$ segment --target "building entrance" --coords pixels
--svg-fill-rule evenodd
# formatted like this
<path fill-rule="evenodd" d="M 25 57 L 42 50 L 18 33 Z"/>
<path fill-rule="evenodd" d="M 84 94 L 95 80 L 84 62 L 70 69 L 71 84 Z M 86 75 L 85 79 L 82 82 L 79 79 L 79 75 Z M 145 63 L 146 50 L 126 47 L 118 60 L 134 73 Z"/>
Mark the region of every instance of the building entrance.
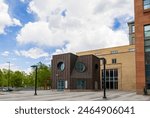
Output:
<path fill-rule="evenodd" d="M 105 74 L 106 78 L 106 88 L 109 89 L 118 89 L 118 69 L 107 69 L 106 72 L 106 76 Z M 102 71 L 102 81 L 103 79 L 104 81 L 103 73 L 103 69 Z M 102 89 L 103 87 L 103 81 L 102 82 Z"/>
<path fill-rule="evenodd" d="M 64 90 L 65 86 L 65 81 L 63 80 L 58 80 L 57 83 L 57 90 L 62 91 Z"/>

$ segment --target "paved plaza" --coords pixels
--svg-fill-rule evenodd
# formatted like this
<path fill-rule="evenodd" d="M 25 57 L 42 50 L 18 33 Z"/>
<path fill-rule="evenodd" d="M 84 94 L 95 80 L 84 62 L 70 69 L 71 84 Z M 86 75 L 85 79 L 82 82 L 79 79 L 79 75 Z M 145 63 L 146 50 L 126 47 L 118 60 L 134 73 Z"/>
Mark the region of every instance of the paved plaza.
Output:
<path fill-rule="evenodd" d="M 91 92 L 62 92 L 47 90 L 37 91 L 38 96 L 34 96 L 34 91 L 22 91 L 4 92 L 0 92 L 0 101 L 104 101 L 103 96 L 103 91 Z M 116 91 L 107 91 L 106 96 L 107 94 L 107 97 L 106 101 L 150 101 L 150 96 L 141 95 L 137 95 L 136 92 L 130 92 L 120 91 L 114 90 Z"/>

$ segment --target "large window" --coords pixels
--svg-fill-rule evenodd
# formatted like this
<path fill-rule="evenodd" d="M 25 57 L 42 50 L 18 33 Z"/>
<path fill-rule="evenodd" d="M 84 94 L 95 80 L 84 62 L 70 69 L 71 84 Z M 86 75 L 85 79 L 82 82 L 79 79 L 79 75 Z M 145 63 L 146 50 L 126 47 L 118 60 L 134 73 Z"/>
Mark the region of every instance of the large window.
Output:
<path fill-rule="evenodd" d="M 146 25 L 145 27 L 144 25 L 144 38 L 145 40 L 144 39 L 145 51 L 145 64 L 150 64 L 150 25 Z"/>
<path fill-rule="evenodd" d="M 107 69 L 106 72 L 106 88 L 109 89 L 118 89 L 118 69 Z M 103 79 L 104 81 L 103 71 L 102 69 L 102 81 Z M 103 81 L 102 82 L 102 89 L 103 87 Z"/>
<path fill-rule="evenodd" d="M 145 68 L 146 82 L 146 86 L 149 90 L 150 88 L 150 25 L 146 25 L 145 27 L 144 25 L 144 37 L 145 41 L 144 39 L 145 53 Z"/>
<path fill-rule="evenodd" d="M 145 9 L 150 9 L 150 0 L 143 0 L 144 8 Z"/>

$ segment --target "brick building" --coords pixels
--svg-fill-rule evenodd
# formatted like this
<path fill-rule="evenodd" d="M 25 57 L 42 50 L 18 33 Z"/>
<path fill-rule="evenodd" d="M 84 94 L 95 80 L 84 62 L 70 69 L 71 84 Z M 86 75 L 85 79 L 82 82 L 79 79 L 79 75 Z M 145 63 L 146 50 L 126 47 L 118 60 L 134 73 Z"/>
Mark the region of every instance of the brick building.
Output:
<path fill-rule="evenodd" d="M 52 61 L 52 89 L 55 89 L 63 91 L 64 90 L 96 90 L 100 89 L 100 67 L 99 58 L 95 57 L 97 56 L 92 55 L 78 56 L 71 53 L 65 53 L 67 54 L 54 55 Z"/>
<path fill-rule="evenodd" d="M 150 0 L 134 0 L 135 8 L 135 37 L 136 39 L 135 43 L 136 49 L 136 85 L 137 93 L 142 94 L 143 94 L 143 89 L 145 88 L 150 89 Z"/>

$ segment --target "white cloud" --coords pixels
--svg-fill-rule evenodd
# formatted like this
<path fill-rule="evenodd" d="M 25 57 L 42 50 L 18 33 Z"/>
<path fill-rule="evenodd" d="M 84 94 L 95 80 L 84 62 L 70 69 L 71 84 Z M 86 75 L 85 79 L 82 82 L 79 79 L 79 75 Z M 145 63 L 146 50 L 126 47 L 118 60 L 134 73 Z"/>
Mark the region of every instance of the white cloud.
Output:
<path fill-rule="evenodd" d="M 11 70 L 15 71 L 20 70 L 19 67 L 14 64 L 10 63 L 10 70 Z M 2 63 L 4 64 L 0 64 L 0 69 L 9 69 L 9 63 Z"/>
<path fill-rule="evenodd" d="M 6 57 L 10 54 L 9 51 L 4 51 L 1 55 Z"/>
<path fill-rule="evenodd" d="M 14 18 L 11 18 L 8 12 L 8 5 L 3 1 L 5 0 L 0 0 L 0 34 L 5 34 L 5 27 L 8 26 L 18 25 L 21 26 L 21 25 L 20 21 Z"/>
<path fill-rule="evenodd" d="M 19 56 L 24 56 L 30 58 L 37 59 L 43 57 L 47 57 L 50 55 L 42 50 L 43 49 L 37 48 L 32 48 L 30 49 L 26 51 L 27 50 L 17 51 L 16 49 L 15 54 Z"/>
<path fill-rule="evenodd" d="M 21 44 L 29 44 L 31 43 L 39 46 L 56 47 L 56 52 L 54 53 L 61 52 L 65 52 L 86 50 L 107 47 L 109 47 L 128 44 L 128 37 L 127 26 L 126 22 L 133 17 L 133 0 L 123 0 L 125 1 L 117 0 L 104 0 L 106 1 L 98 0 L 68 0 L 70 1 L 62 0 L 54 0 L 56 1 L 45 0 L 43 3 L 43 0 L 32 0 L 29 5 L 28 11 L 37 14 L 38 18 L 38 21 L 31 23 L 26 24 L 21 30 L 17 37 L 17 41 Z M 113 31 L 112 27 L 114 22 L 115 17 L 119 19 L 121 23 L 121 27 L 118 31 Z M 66 17 L 62 16 L 61 13 L 66 9 Z"/>
<path fill-rule="evenodd" d="M 53 31 L 49 29 L 48 24 L 47 22 L 39 21 L 40 22 L 36 22 L 32 23 L 30 22 L 24 26 L 25 27 L 21 29 L 20 34 L 18 34 L 17 39 L 17 41 L 21 44 L 26 44 L 30 43 L 35 44 L 41 46 L 51 46 L 51 47 L 55 46 L 59 46 L 64 45 L 64 39 L 65 41 L 64 34 L 60 31 L 62 30 Z"/>

